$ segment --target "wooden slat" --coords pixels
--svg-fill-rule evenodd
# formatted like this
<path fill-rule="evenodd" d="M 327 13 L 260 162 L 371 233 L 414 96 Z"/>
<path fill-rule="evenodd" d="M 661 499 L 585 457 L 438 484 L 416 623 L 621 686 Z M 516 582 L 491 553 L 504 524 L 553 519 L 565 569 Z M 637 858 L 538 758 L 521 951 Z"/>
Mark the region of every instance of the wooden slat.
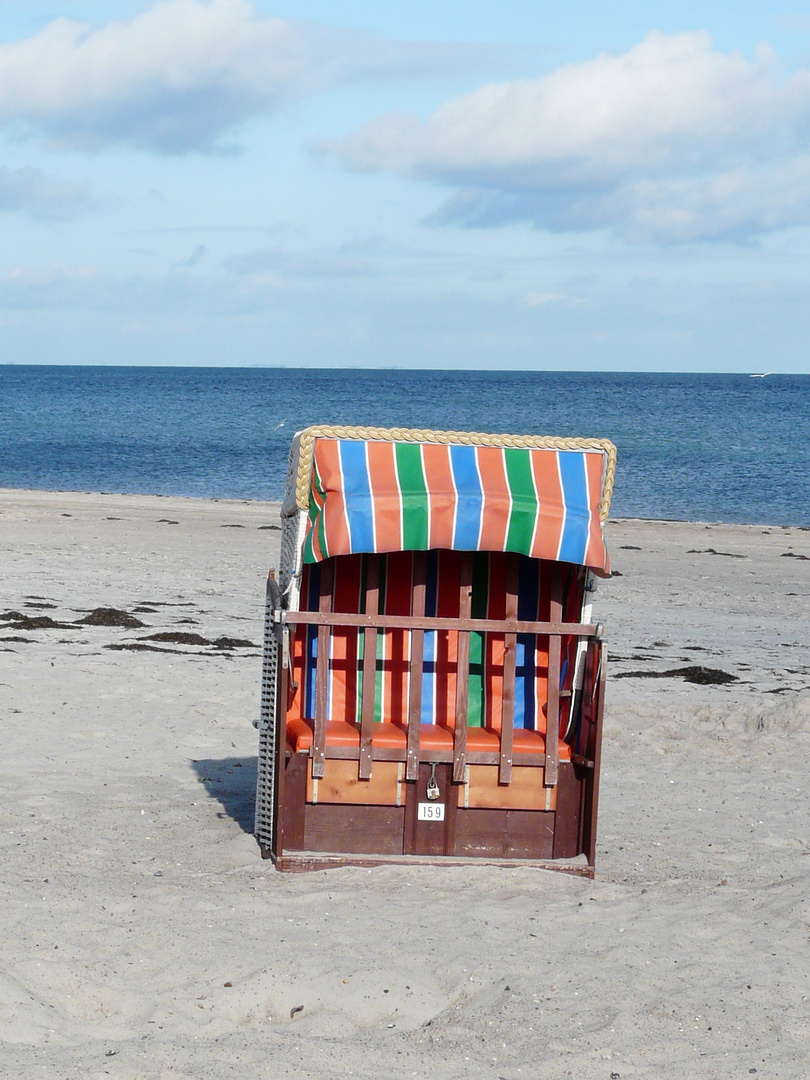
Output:
<path fill-rule="evenodd" d="M 286 707 L 279 709 L 280 715 L 276 718 L 275 739 L 275 768 L 273 800 L 273 854 L 277 859 L 281 856 L 283 849 L 284 831 L 283 810 L 285 805 L 286 745 Z M 287 665 L 282 662 L 279 666 L 278 678 L 279 682 L 279 695 L 277 699 L 280 703 L 286 702 L 287 698 L 289 677 Z M 283 650 L 280 656 L 283 662 Z"/>
<path fill-rule="evenodd" d="M 551 633 L 549 637 L 548 690 L 546 732 L 546 767 L 544 775 L 544 783 L 546 787 L 556 786 L 558 779 L 559 753 L 559 719 L 561 656 L 561 638 L 559 634 Z M 551 623 L 562 623 L 562 579 L 557 567 L 554 566 L 551 587 L 550 609 Z"/>
<path fill-rule="evenodd" d="M 466 764 L 500 765 L 500 750 L 472 751 L 466 749 Z M 375 761 L 396 761 L 403 762 L 407 760 L 407 747 L 399 748 L 378 747 L 374 749 L 373 756 Z M 454 757 L 454 748 L 435 750 L 426 749 L 423 744 L 420 748 L 420 762 L 452 762 Z M 358 760 L 359 747 L 327 746 L 326 758 Z M 521 753 L 515 756 L 514 763 L 519 766 L 544 767 L 546 763 L 545 753 Z"/>
<path fill-rule="evenodd" d="M 512 776 L 516 662 L 517 634 L 509 631 L 505 636 L 501 726 L 501 741 L 499 767 L 499 784 L 510 784 Z M 511 553 L 508 557 L 506 576 L 506 622 L 513 624 L 517 621 L 518 605 L 519 566 L 517 556 Z"/>
<path fill-rule="evenodd" d="M 407 760 L 406 771 L 406 780 L 415 780 L 418 774 L 421 719 L 424 645 L 424 629 L 414 628 L 411 633 L 409 684 Z M 423 618 L 425 611 L 426 585 L 426 553 L 416 551 L 413 556 L 412 601 L 412 615 L 416 618 Z"/>
<path fill-rule="evenodd" d="M 585 854 L 590 867 L 595 867 L 600 773 L 601 769 L 601 750 L 607 663 L 607 649 L 603 642 L 597 646 L 599 653 L 598 681 L 596 690 L 595 733 L 593 748 L 594 760 L 594 768 L 590 790 L 585 801 Z"/>
<path fill-rule="evenodd" d="M 372 770 L 372 742 L 374 723 L 376 685 L 377 641 L 378 631 L 376 626 L 365 628 L 363 636 L 364 640 L 362 672 L 362 698 L 359 775 L 362 780 L 370 778 Z M 376 615 L 379 607 L 379 583 L 380 555 L 370 554 L 367 558 L 367 574 L 365 603 L 367 614 Z"/>
<path fill-rule="evenodd" d="M 469 659 L 470 651 L 469 630 L 459 628 L 458 633 L 457 658 L 456 712 L 454 731 L 454 747 L 453 782 L 462 783 L 465 779 L 469 684 Z M 472 557 L 471 553 L 464 553 L 461 564 L 459 595 L 459 625 L 469 620 L 471 611 Z"/>
<path fill-rule="evenodd" d="M 323 777 L 326 740 L 327 709 L 330 639 L 330 629 L 328 624 L 323 623 L 318 626 L 316 669 L 315 708 L 312 752 L 312 776 L 317 779 Z M 319 608 L 321 613 L 331 612 L 332 598 L 333 564 L 328 560 L 320 563 Z"/>
<path fill-rule="evenodd" d="M 441 617 L 390 615 L 381 614 L 331 613 L 300 611 L 289 611 L 284 613 L 284 620 L 291 625 L 303 624 L 372 627 L 383 629 L 412 629 L 418 627 L 428 630 L 454 630 L 482 632 L 508 632 L 542 634 L 571 634 L 586 637 L 595 637 L 597 632 L 597 624 L 565 623 L 558 621 L 543 622 L 520 620 L 511 624 L 505 620 Z"/>

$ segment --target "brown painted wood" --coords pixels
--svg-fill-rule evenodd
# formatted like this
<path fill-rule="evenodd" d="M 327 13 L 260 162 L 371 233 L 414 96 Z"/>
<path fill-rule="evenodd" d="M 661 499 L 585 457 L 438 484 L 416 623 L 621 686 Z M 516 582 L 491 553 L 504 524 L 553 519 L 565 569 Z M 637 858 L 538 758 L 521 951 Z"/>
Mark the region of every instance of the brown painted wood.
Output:
<path fill-rule="evenodd" d="M 304 824 L 306 808 L 306 784 L 309 761 L 307 754 L 291 754 L 288 760 L 284 780 L 284 798 L 281 827 L 281 851 L 291 848 L 296 849 L 302 847 L 304 842 Z"/>
<path fill-rule="evenodd" d="M 421 763 L 416 783 L 408 785 L 408 816 L 409 830 L 405 844 L 405 850 L 413 854 L 425 856 L 438 856 L 453 852 L 449 842 L 454 842 L 455 828 L 455 805 L 458 799 L 458 787 L 452 783 L 452 769 L 450 763 L 444 763 L 437 765 L 435 772 L 441 795 L 439 802 L 445 806 L 445 817 L 443 822 L 429 821 L 419 821 L 417 817 L 418 803 L 427 801 L 427 785 L 432 772 L 430 764 Z"/>
<path fill-rule="evenodd" d="M 493 809 L 459 809 L 457 813 L 455 855 L 497 858 L 523 858 L 552 859 L 555 812 Z"/>
<path fill-rule="evenodd" d="M 355 806 L 344 804 L 306 805 L 304 849 L 311 851 L 403 855 L 403 843 L 405 807 L 375 806 Z"/>
<path fill-rule="evenodd" d="M 607 650 L 604 642 L 598 644 L 599 667 L 596 693 L 595 726 L 592 750 L 594 761 L 594 769 L 590 776 L 583 811 L 584 822 L 583 837 L 583 849 L 590 866 L 595 867 L 596 854 L 597 824 L 601 761 L 601 753 L 607 662 Z"/>
<path fill-rule="evenodd" d="M 330 630 L 328 625 L 322 623 L 318 628 L 316 667 L 315 710 L 312 751 L 313 775 L 317 778 L 323 775 L 326 740 L 328 674 L 330 637 Z M 332 598 L 333 564 L 331 560 L 326 560 L 320 564 L 319 597 L 319 607 L 321 614 L 331 612 Z"/>
<path fill-rule="evenodd" d="M 362 695 L 361 727 L 359 764 L 359 774 L 362 779 L 370 778 L 372 770 L 372 742 L 374 722 L 376 683 L 377 645 L 377 627 L 369 627 L 363 632 Z M 367 572 L 365 602 L 367 613 L 374 615 L 379 611 L 379 588 L 380 556 L 371 553 L 367 558 Z"/>
<path fill-rule="evenodd" d="M 546 759 L 545 782 L 546 786 L 555 786 L 558 778 L 559 758 L 558 740 L 559 736 L 559 702 L 561 659 L 561 636 L 552 632 L 549 636 L 548 686 L 546 725 Z M 561 568 L 555 564 L 552 568 L 550 607 L 551 623 L 562 623 L 562 579 Z"/>
<path fill-rule="evenodd" d="M 411 631 L 408 716 L 408 730 L 406 780 L 415 780 L 418 774 L 421 719 L 424 647 L 424 630 L 416 628 Z M 426 553 L 416 551 L 413 556 L 412 601 L 412 616 L 418 619 L 424 617 L 426 597 Z"/>
<path fill-rule="evenodd" d="M 499 780 L 501 784 L 510 784 L 512 777 L 515 691 L 517 639 L 516 633 L 505 633 L 504 656 Z M 518 605 L 519 565 L 517 555 L 509 554 L 506 573 L 506 622 L 513 624 L 517 621 Z"/>
<path fill-rule="evenodd" d="M 586 771 L 567 762 L 560 762 L 558 780 L 556 791 L 557 798 L 553 850 L 553 858 L 573 858 L 581 853 L 582 849 L 580 842 L 581 795 L 583 786 L 586 782 Z"/>
<path fill-rule="evenodd" d="M 283 620 L 290 625 L 330 625 L 368 627 L 372 626 L 382 629 L 409 629 L 420 627 L 426 630 L 455 630 L 483 632 L 508 632 L 542 634 L 570 634 L 586 637 L 595 637 L 597 632 L 597 624 L 565 623 L 558 621 L 543 622 L 522 620 L 512 623 L 505 620 L 444 617 L 392 615 L 384 614 L 374 615 L 367 613 L 332 613 L 301 611 L 286 611 Z"/>
<path fill-rule="evenodd" d="M 465 775 L 469 685 L 469 667 L 470 643 L 468 631 L 460 629 L 458 633 L 457 652 L 456 701 L 456 714 L 454 726 L 454 739 L 453 780 L 457 783 L 463 783 Z M 470 620 L 472 584 L 472 553 L 464 552 L 460 569 L 459 602 L 459 623 Z"/>
<path fill-rule="evenodd" d="M 407 748 L 372 747 L 374 761 L 407 761 Z M 468 750 L 466 754 L 467 763 L 500 765 L 500 751 L 496 750 L 484 752 Z M 359 747 L 335 746 L 327 746 L 325 755 L 326 759 L 346 759 L 358 761 L 359 756 Z M 420 762 L 453 762 L 455 753 L 452 748 L 445 750 L 428 750 L 420 747 Z M 546 762 L 545 753 L 521 753 L 514 758 L 514 765 L 544 767 Z"/>
<path fill-rule="evenodd" d="M 304 851 L 286 854 L 274 859 L 275 868 L 281 872 L 301 873 L 326 870 L 348 866 L 364 868 L 373 868 L 392 865 L 446 867 L 498 867 L 504 869 L 528 868 L 568 874 L 586 879 L 593 879 L 593 868 L 583 864 L 557 863 L 543 859 L 526 859 L 518 858 L 498 859 L 483 857 L 434 857 L 407 855 L 370 855 L 346 853 L 326 853 Z"/>

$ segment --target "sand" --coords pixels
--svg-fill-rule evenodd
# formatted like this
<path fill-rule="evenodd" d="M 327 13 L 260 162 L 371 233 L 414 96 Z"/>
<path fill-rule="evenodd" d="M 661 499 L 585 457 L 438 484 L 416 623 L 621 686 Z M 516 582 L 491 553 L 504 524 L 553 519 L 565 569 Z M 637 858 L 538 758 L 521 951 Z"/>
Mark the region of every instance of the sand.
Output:
<path fill-rule="evenodd" d="M 0 621 L 0 843 L 0 1072 L 3 1076 L 143 1080 L 285 1077 L 527 1080 L 722 1077 L 810 1077 L 810 798 L 807 777 L 810 718 L 810 532 L 794 529 L 617 520 L 607 530 L 616 575 L 601 585 L 597 604 L 611 650 L 596 880 L 528 869 L 394 867 L 282 876 L 261 859 L 251 834 L 264 578 L 279 549 L 278 505 L 246 502 L 0 491 L 1 609 L 61 624 L 40 628 L 9 617 Z M 648 675 L 697 666 L 737 676 L 721 686 Z M 99 608 L 130 612 L 142 628 L 76 622 Z M 165 633 L 197 635 L 189 645 L 151 637 Z"/>

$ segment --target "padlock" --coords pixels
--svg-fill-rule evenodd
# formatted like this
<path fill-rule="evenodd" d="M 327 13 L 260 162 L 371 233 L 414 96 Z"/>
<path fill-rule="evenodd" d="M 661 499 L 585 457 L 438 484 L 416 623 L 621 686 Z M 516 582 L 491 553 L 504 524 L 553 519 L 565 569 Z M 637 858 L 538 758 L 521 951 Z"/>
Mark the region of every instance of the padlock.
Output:
<path fill-rule="evenodd" d="M 431 774 L 427 783 L 426 794 L 427 799 L 432 801 L 439 800 L 441 796 L 439 786 L 435 776 L 436 770 L 436 763 L 431 763 Z"/>

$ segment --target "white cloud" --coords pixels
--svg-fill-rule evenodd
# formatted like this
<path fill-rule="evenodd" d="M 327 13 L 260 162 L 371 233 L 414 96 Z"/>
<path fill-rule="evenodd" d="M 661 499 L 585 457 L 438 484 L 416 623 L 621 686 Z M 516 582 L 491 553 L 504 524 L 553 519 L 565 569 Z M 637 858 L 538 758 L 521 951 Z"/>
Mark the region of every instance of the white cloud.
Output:
<path fill-rule="evenodd" d="M 91 195 L 89 185 L 76 183 L 49 176 L 34 168 L 22 168 L 13 171 L 0 166 L 0 212 L 24 212 L 38 219 L 66 219 L 93 203 Z"/>
<path fill-rule="evenodd" d="M 162 0 L 135 17 L 95 27 L 69 18 L 57 18 L 32 38 L 0 45 L 0 123 L 46 133 L 54 141 L 73 148 L 92 149 L 119 142 L 168 153 L 226 148 L 221 141 L 240 123 L 308 93 L 351 79 L 435 73 L 457 66 L 474 66 L 482 61 L 482 49 L 386 42 L 341 30 L 260 15 L 249 0 Z"/>
<path fill-rule="evenodd" d="M 457 186 L 458 190 L 435 219 L 487 226 L 524 218 L 554 231 L 615 227 L 633 240 L 740 239 L 779 226 L 810 223 L 810 159 L 806 151 L 810 129 L 810 71 L 801 69 L 785 77 L 771 49 L 761 46 L 754 60 L 714 50 L 708 33 L 665 35 L 654 31 L 628 52 L 616 57 L 606 54 L 535 79 L 488 85 L 446 103 L 423 123 L 403 113 L 382 116 L 339 143 L 327 144 L 326 150 L 354 169 L 383 170 Z"/>

